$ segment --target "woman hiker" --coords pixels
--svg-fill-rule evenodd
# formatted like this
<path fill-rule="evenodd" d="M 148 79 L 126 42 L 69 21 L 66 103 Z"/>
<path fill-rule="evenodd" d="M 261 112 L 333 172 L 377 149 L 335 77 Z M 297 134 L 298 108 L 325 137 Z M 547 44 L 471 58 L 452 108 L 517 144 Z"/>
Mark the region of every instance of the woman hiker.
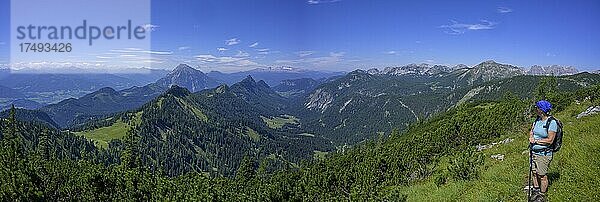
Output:
<path fill-rule="evenodd" d="M 550 116 L 549 113 L 551 111 L 552 107 L 551 103 L 545 100 L 541 100 L 536 103 L 536 110 L 538 117 L 532 126 L 529 136 L 529 141 L 531 144 L 531 171 L 533 175 L 533 194 L 530 200 L 541 201 L 545 201 L 548 187 L 548 179 L 547 175 L 549 166 L 553 156 L 553 152 L 549 147 L 553 142 L 558 130 L 558 125 L 556 119 L 550 119 L 549 124 L 548 121 Z"/>

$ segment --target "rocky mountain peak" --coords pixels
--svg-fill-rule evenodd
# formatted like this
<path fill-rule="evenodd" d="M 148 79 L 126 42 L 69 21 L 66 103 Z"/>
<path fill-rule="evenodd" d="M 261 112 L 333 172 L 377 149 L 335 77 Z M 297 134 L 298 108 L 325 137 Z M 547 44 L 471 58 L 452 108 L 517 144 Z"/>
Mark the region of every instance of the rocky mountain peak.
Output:
<path fill-rule="evenodd" d="M 245 83 L 252 84 L 256 83 L 256 82 L 251 75 L 249 75 L 239 83 Z"/>
<path fill-rule="evenodd" d="M 463 64 L 456 64 L 458 65 L 454 66 L 453 70 L 454 68 L 454 70 L 463 69 L 469 68 L 467 65 Z"/>
<path fill-rule="evenodd" d="M 180 64 L 171 72 L 164 77 L 159 80 L 155 83 L 165 88 L 169 88 L 173 85 L 177 85 L 188 89 L 193 92 L 196 92 L 205 89 L 217 86 L 218 82 L 214 79 L 209 77 L 204 73 L 185 64 Z"/>
<path fill-rule="evenodd" d="M 186 64 L 180 64 L 171 72 L 175 72 L 188 71 L 197 70 L 195 69 L 190 66 Z"/>

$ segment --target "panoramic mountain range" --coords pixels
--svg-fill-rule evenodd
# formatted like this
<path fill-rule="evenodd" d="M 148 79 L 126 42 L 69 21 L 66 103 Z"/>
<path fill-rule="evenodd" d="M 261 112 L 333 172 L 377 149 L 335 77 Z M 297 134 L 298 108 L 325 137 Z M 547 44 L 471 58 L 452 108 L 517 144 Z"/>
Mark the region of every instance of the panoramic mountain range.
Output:
<path fill-rule="evenodd" d="M 211 88 L 206 75 L 186 65 L 180 65 L 165 77 L 145 87 L 147 93 L 137 93 L 137 88 L 118 91 L 106 88 L 78 99 L 73 99 L 39 109 L 53 117 L 69 117 L 73 119 L 55 119 L 58 124 L 79 134 L 97 141 L 106 147 L 113 144 L 112 140 L 127 139 L 128 134 L 135 135 L 140 142 L 139 154 L 146 157 L 140 164 L 152 168 L 162 168 L 170 177 L 193 171 L 232 176 L 244 155 L 255 156 L 260 159 L 269 159 L 272 170 L 296 164 L 301 160 L 356 144 L 389 132 L 394 128 L 402 130 L 412 123 L 446 110 L 458 102 L 471 86 L 491 80 L 511 77 L 513 67 L 488 61 L 469 69 L 439 71 L 429 74 L 370 74 L 359 69 L 342 76 L 318 81 L 310 78 L 281 81 L 280 85 L 272 88 L 264 81 L 249 76 L 231 86 L 224 84 Z M 113 131 L 111 140 L 97 139 L 102 131 Z M 67 112 L 78 116 L 70 116 L 65 112 L 70 109 L 76 110 Z M 135 98 L 140 100 L 149 99 L 144 102 L 134 102 Z M 73 106 L 86 106 L 78 109 Z"/>
<path fill-rule="evenodd" d="M 27 69 L 12 72 L 7 69 L 0 69 L 0 110 L 6 109 L 13 104 L 19 108 L 36 109 L 49 104 L 54 104 L 69 98 L 79 98 L 102 88 L 109 87 L 118 91 L 138 86 L 144 86 L 154 82 L 160 86 L 168 86 L 175 83 L 189 87 L 191 91 L 201 90 L 208 87 L 214 87 L 220 84 L 226 84 L 231 85 L 240 81 L 249 75 L 260 80 L 264 80 L 270 86 L 278 85 L 282 80 L 307 78 L 320 79 L 343 74 L 343 72 L 333 72 L 311 71 L 288 67 L 278 67 L 264 68 L 232 73 L 224 73 L 213 71 L 206 74 L 193 68 L 187 68 L 178 66 L 171 71 L 156 69 L 147 69 L 137 70 L 133 73 L 105 73 L 97 71 L 78 69 L 70 69 L 70 71 L 80 73 L 66 73 L 62 71 L 39 73 L 33 70 Z"/>
<path fill-rule="evenodd" d="M 172 85 L 177 85 L 195 92 L 210 88 L 214 88 L 223 83 L 216 79 L 208 76 L 202 72 L 187 65 L 182 64 L 173 69 L 171 72 L 154 82 L 140 87 L 136 86 L 120 90 L 109 87 L 102 88 L 78 98 L 71 98 L 63 100 L 57 103 L 40 107 L 39 110 L 45 112 L 51 117 L 62 127 L 67 127 L 82 124 L 92 119 L 112 114 L 117 112 L 134 109 L 140 106 L 164 92 Z M 268 88 L 270 87 L 262 80 L 259 87 Z M 11 97 L 15 97 L 18 91 L 11 91 Z M 278 74 L 274 72 L 263 72 L 265 74 Z M 310 71 L 310 75 L 317 75 L 318 73 Z M 10 100 L 18 104 L 17 98 Z M 289 72 L 284 72 L 283 75 L 289 75 Z M 296 77 L 302 75 L 302 73 L 297 73 Z M 6 88 L 7 92 L 12 89 Z M 330 75 L 325 73 L 323 76 Z M 280 76 L 282 79 L 286 76 Z"/>
<path fill-rule="evenodd" d="M 230 87 L 242 86 L 248 78 L 259 81 L 252 89 L 269 90 L 280 97 L 265 97 L 261 100 L 246 100 L 251 103 L 264 102 L 271 102 L 270 108 L 276 108 L 283 113 L 292 113 L 304 118 L 307 126 L 314 130 L 334 136 L 352 131 L 360 138 L 349 142 L 353 143 L 369 138 L 361 133 L 376 133 L 379 129 L 388 130 L 399 123 L 407 124 L 420 118 L 426 118 L 457 103 L 472 89 L 466 89 L 492 80 L 524 75 L 528 73 L 517 67 L 492 61 L 486 61 L 472 67 L 461 65 L 450 67 L 441 65 L 413 64 L 397 67 L 386 67 L 382 71 L 374 68 L 367 71 L 359 70 L 346 74 L 309 71 L 286 67 L 259 69 L 229 74 L 217 72 L 204 73 L 187 65 L 181 64 L 154 82 L 145 85 L 123 88 L 129 83 L 121 77 L 113 75 L 51 75 L 5 74 L 0 83 L 0 101 L 5 109 L 12 104 L 26 109 L 37 108 L 46 113 L 62 128 L 80 125 L 90 120 L 104 117 L 117 112 L 131 110 L 139 107 L 163 93 L 173 85 L 179 86 L 195 92 L 216 87 L 222 84 L 231 85 L 241 81 L 241 83 Z M 62 92 L 88 92 L 90 90 L 95 90 L 78 98 L 69 98 L 53 104 L 45 105 L 27 98 L 33 91 L 45 96 L 50 91 L 56 94 Z M 352 121 L 361 121 L 354 114 L 377 109 L 381 110 L 381 117 L 376 112 L 373 117 L 381 127 L 370 128 L 369 131 L 363 131 Z M 552 71 L 558 74 L 574 73 L 571 71 L 559 71 L 565 69 L 557 65 L 544 68 L 534 66 L 527 72 L 538 74 L 545 71 Z M 95 88 L 110 83 L 113 87 Z M 395 117 L 398 121 L 388 121 L 390 116 Z M 161 73 L 156 71 L 153 76 L 145 77 L 155 77 Z M 271 84 L 259 78 L 268 78 Z M 367 106 L 360 103 L 368 103 L 374 106 Z M 64 93 L 60 95 L 68 97 L 69 93 Z M 473 90 L 466 97 L 473 96 Z M 328 131 L 321 131 L 324 127 Z M 422 102 L 426 99 L 431 101 Z"/>

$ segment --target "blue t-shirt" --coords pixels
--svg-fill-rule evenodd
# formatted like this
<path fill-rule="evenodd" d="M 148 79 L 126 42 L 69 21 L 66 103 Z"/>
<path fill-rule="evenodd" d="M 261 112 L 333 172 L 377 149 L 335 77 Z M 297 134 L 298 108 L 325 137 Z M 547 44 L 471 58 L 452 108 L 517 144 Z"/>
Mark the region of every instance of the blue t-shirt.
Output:
<path fill-rule="evenodd" d="M 543 139 L 548 137 L 548 133 L 546 129 L 544 127 L 549 119 L 545 119 L 547 120 L 540 120 L 536 121 L 533 130 L 533 136 L 535 140 Z M 535 154 L 540 155 L 552 155 L 552 152 L 542 152 L 544 151 L 535 152 L 537 150 L 542 150 L 550 146 L 546 145 L 534 144 L 532 148 Z M 558 130 L 558 125 L 556 121 L 552 120 L 548 128 L 548 131 L 552 131 L 557 132 Z"/>

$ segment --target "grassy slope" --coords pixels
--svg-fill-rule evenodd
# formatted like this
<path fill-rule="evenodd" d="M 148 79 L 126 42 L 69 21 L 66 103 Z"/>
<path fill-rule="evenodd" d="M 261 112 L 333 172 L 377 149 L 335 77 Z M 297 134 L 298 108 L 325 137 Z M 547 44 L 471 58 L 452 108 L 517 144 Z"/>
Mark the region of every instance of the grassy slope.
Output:
<path fill-rule="evenodd" d="M 126 135 L 126 133 L 131 127 L 125 123 L 118 119 L 113 125 L 92 130 L 80 132 L 77 132 L 74 134 L 83 136 L 91 140 L 95 141 L 97 147 L 108 148 L 108 142 L 113 139 L 120 139 Z"/>
<path fill-rule="evenodd" d="M 108 148 L 108 142 L 114 139 L 119 139 L 123 138 L 132 127 L 132 126 L 126 123 L 119 119 L 113 124 L 109 126 L 80 132 L 75 132 L 75 135 L 83 136 L 90 140 L 95 141 L 96 146 L 103 148 Z M 141 122 L 141 118 L 142 112 L 137 112 L 133 119 L 133 124 L 138 124 Z"/>
<path fill-rule="evenodd" d="M 406 187 L 398 187 L 402 193 L 408 194 L 408 201 L 526 201 L 526 193 L 523 189 L 527 182 L 528 160 L 528 154 L 526 150 L 528 144 L 527 139 L 528 126 L 523 126 L 522 130 L 500 138 L 498 141 L 508 138 L 514 138 L 513 142 L 482 151 L 486 158 L 478 180 L 466 181 L 450 181 L 438 188 L 432 180 Z M 564 124 L 565 135 L 563 140 L 564 145 L 560 152 L 555 155 L 550 167 L 551 184 L 549 188 L 549 201 L 592 201 L 600 199 L 600 162 L 596 160 L 600 155 L 600 119 L 600 115 L 595 115 L 579 119 L 575 118 L 576 114 L 586 109 L 589 104 L 573 105 L 556 115 Z M 493 154 L 505 154 L 505 160 L 501 161 L 490 158 Z M 438 170 L 446 168 L 443 159 Z"/>
<path fill-rule="evenodd" d="M 276 129 L 282 128 L 285 124 L 298 124 L 299 119 L 293 116 L 289 115 L 281 115 L 283 116 L 273 117 L 274 118 L 261 117 L 265 123 L 266 123 L 269 128 Z"/>

